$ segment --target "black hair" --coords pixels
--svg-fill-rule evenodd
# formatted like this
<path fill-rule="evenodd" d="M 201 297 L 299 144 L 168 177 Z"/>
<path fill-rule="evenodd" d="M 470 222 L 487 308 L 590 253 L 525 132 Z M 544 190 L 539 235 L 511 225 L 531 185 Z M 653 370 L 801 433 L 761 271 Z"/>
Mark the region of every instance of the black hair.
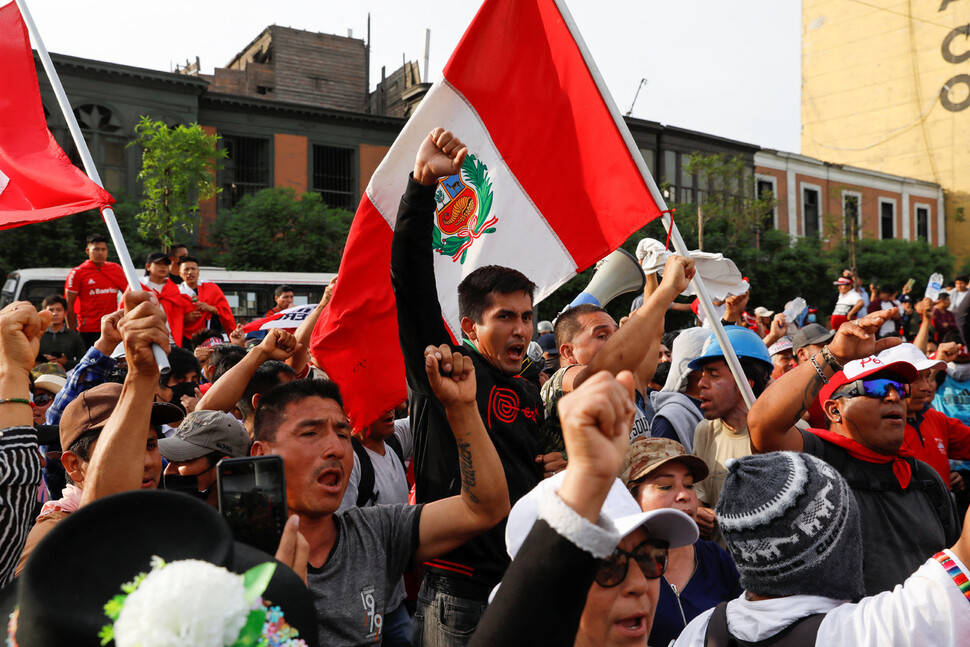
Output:
<path fill-rule="evenodd" d="M 93 445 L 98 439 L 104 427 L 95 427 L 87 430 L 77 437 L 65 451 L 69 451 L 75 455 L 83 462 L 90 462 Z M 67 482 L 72 485 L 75 484 L 66 470 L 64 472 Z"/>
<path fill-rule="evenodd" d="M 210 381 L 214 383 L 222 376 L 242 360 L 246 356 L 246 351 L 242 348 L 233 344 L 221 344 L 215 347 L 209 359 L 209 366 L 213 367 L 213 374 Z"/>
<path fill-rule="evenodd" d="M 196 257 L 190 255 L 186 255 L 180 259 L 181 264 L 182 263 L 189 262 L 195 263 L 197 265 L 201 265 Z"/>
<path fill-rule="evenodd" d="M 174 346 L 168 356 L 171 368 L 171 372 L 167 375 L 167 379 L 179 379 L 194 371 L 201 376 L 202 369 L 197 359 L 192 352 Z"/>
<path fill-rule="evenodd" d="M 86 237 L 86 245 L 89 245 L 93 243 L 108 243 L 107 237 L 102 234 L 93 233 Z"/>
<path fill-rule="evenodd" d="M 208 328 L 204 328 L 196 333 L 190 339 L 193 348 L 202 344 L 208 340 L 213 338 L 221 340 L 223 339 L 223 335 L 215 330 Z"/>
<path fill-rule="evenodd" d="M 555 325 L 554 332 L 557 348 L 566 343 L 571 343 L 582 330 L 582 326 L 579 320 L 583 315 L 602 312 L 605 313 L 605 309 L 595 304 L 589 303 L 583 303 L 566 310 L 557 317 Z"/>
<path fill-rule="evenodd" d="M 672 351 L 674 340 L 681 334 L 681 330 L 672 331 L 666 332 L 662 335 L 661 342 L 662 344 Z"/>
<path fill-rule="evenodd" d="M 252 403 L 253 396 L 258 394 L 262 397 L 271 390 L 280 385 L 282 381 L 280 376 L 284 374 L 295 376 L 296 374 L 293 368 L 282 361 L 270 360 L 259 366 L 247 385 L 237 405 L 244 418 L 248 418 L 254 415 Z"/>
<path fill-rule="evenodd" d="M 967 275 L 957 275 L 954 280 L 957 281 L 961 281 L 965 283 L 970 283 L 970 277 L 969 279 Z"/>
<path fill-rule="evenodd" d="M 46 308 L 56 303 L 59 304 L 66 310 L 68 306 L 66 299 L 62 295 L 58 294 L 53 294 L 48 296 L 43 300 L 42 304 L 42 308 Z"/>
<path fill-rule="evenodd" d="M 768 386 L 773 368 L 771 364 L 768 364 L 761 360 L 747 357 L 740 357 L 739 361 L 746 378 L 753 381 L 752 390 L 756 398 L 760 396 Z"/>
<path fill-rule="evenodd" d="M 300 379 L 278 386 L 267 393 L 261 398 L 259 407 L 256 411 L 254 423 L 254 439 L 271 442 L 275 441 L 276 432 L 283 420 L 284 412 L 289 404 L 313 397 L 333 400 L 343 409 L 343 400 L 338 386 L 330 380 L 312 379 Z"/>
<path fill-rule="evenodd" d="M 942 340 L 943 343 L 950 342 L 955 342 L 960 345 L 963 345 L 963 337 L 959 331 L 954 330 L 945 334 Z"/>
<path fill-rule="evenodd" d="M 530 300 L 534 299 L 535 284 L 519 271 L 505 267 L 493 265 L 478 268 L 462 280 L 458 287 L 459 315 L 462 319 L 466 317 L 477 323 L 481 324 L 484 313 L 492 304 L 492 294 L 497 293 L 505 295 L 521 291 L 527 292 Z"/>
<path fill-rule="evenodd" d="M 288 292 L 294 292 L 293 287 L 287 284 L 279 285 L 275 290 L 274 295 L 276 298 L 280 297 L 283 293 Z"/>
<path fill-rule="evenodd" d="M 174 250 L 175 250 L 179 248 L 186 248 L 184 249 L 188 250 L 188 246 L 185 244 L 180 242 L 176 242 L 171 245 L 168 249 L 170 255 Z"/>
<path fill-rule="evenodd" d="M 896 291 L 894 286 L 890 284 L 883 284 L 878 287 L 878 294 L 882 294 L 884 293 L 888 294 L 892 294 Z"/>

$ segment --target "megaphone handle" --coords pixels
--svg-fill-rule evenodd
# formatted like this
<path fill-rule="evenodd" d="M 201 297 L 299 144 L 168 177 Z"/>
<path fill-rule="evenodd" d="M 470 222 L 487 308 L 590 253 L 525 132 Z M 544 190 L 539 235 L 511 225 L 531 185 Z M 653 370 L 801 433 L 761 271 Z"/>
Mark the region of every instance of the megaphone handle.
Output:
<path fill-rule="evenodd" d="M 163 349 L 157 344 L 152 344 L 152 350 L 161 375 L 165 375 L 170 373 L 171 369 L 169 361 Z"/>

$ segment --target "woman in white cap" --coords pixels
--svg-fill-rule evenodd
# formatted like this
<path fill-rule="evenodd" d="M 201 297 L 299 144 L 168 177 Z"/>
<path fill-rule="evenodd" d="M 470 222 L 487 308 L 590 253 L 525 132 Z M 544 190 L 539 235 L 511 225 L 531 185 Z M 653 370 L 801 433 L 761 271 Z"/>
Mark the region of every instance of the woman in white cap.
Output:
<path fill-rule="evenodd" d="M 656 608 L 660 578 L 666 567 L 668 548 L 689 545 L 697 540 L 697 525 L 684 513 L 671 509 L 643 512 L 616 476 L 624 464 L 634 412 L 632 374 L 625 370 L 615 378 L 603 370 L 558 402 L 570 464 L 565 471 L 543 482 L 514 505 L 506 526 L 506 545 L 514 559 L 472 639 L 471 646 L 525 644 L 593 646 L 646 645 Z"/>

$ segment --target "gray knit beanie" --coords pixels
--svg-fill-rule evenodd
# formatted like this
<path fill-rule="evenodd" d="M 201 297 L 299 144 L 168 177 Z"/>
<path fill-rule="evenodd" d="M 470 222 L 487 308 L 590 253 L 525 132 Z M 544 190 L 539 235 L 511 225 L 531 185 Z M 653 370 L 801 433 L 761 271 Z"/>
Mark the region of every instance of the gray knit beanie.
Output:
<path fill-rule="evenodd" d="M 809 454 L 790 452 L 775 452 L 748 456 L 725 463 L 729 471 L 716 508 L 718 521 L 740 574 L 740 583 L 747 591 L 766 596 L 813 595 L 845 600 L 855 600 L 864 596 L 860 522 L 856 501 L 845 480 L 828 464 Z"/>

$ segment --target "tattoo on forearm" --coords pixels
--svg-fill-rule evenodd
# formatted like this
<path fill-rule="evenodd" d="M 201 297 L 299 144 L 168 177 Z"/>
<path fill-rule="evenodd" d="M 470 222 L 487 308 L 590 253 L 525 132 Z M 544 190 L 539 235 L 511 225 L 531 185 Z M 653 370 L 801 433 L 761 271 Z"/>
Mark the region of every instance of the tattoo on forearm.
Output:
<path fill-rule="evenodd" d="M 461 477 L 463 488 L 474 503 L 480 503 L 479 499 L 474 492 L 476 484 L 476 474 L 473 462 L 473 458 L 469 442 L 461 440 L 457 440 L 457 444 L 459 455 Z"/>
<path fill-rule="evenodd" d="M 798 413 L 799 417 L 808 410 L 814 400 L 817 398 L 823 384 L 821 377 L 816 374 L 811 379 L 804 392 L 803 397 L 802 406 Z"/>

